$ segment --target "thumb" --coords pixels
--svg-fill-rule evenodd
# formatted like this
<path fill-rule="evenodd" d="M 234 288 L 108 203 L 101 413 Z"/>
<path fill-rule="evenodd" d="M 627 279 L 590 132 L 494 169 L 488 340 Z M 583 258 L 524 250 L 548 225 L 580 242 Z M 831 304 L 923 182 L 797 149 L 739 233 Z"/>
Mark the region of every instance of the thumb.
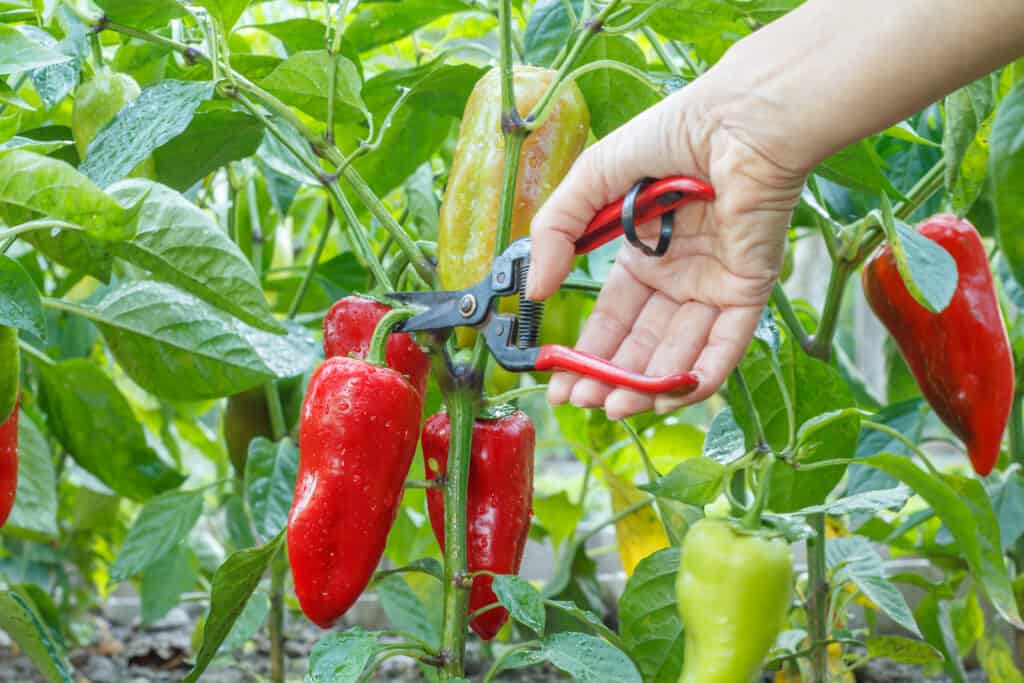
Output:
<path fill-rule="evenodd" d="M 575 244 L 596 214 L 604 207 L 622 198 L 635 183 L 646 177 L 662 177 L 676 172 L 669 143 L 682 121 L 672 97 L 642 113 L 586 150 L 577 160 L 568 174 L 537 213 L 531 225 L 532 255 L 526 295 L 533 300 L 544 300 L 557 290 L 572 269 Z"/>

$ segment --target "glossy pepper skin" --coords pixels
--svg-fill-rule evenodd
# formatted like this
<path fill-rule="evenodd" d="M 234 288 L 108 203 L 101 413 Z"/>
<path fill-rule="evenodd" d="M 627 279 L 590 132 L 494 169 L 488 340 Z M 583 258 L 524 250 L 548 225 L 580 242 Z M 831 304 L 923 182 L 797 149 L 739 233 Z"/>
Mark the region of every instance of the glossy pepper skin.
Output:
<path fill-rule="evenodd" d="M 88 147 L 99 131 L 111 121 L 125 105 L 136 99 L 141 93 L 140 87 L 131 76 L 104 68 L 96 73 L 93 79 L 78 87 L 75 94 L 71 125 L 72 133 L 80 158 L 84 160 Z M 130 177 L 156 178 L 156 167 L 152 155 L 141 162 L 131 172 Z"/>
<path fill-rule="evenodd" d="M 705 518 L 692 526 L 684 539 L 676 585 L 678 609 L 684 625 L 685 657 L 679 683 L 751 683 L 759 676 L 763 662 L 784 623 L 790 601 L 793 570 L 790 549 L 782 539 L 738 533 L 726 520 Z"/>
<path fill-rule="evenodd" d="M 499 69 L 495 68 L 480 78 L 467 102 L 440 212 L 438 247 L 438 271 L 443 289 L 458 289 L 473 285 L 488 274 L 494 255 L 504 162 L 504 142 L 501 128 L 502 102 Z M 574 83 L 564 89 L 543 125 L 526 139 L 521 155 L 511 227 L 511 240 L 528 235 L 531 220 L 551 193 L 565 176 L 585 146 L 589 132 L 590 116 L 583 94 Z M 520 115 L 526 117 L 544 94 L 557 72 L 541 68 L 517 66 L 514 79 L 516 102 Z M 461 327 L 456 332 L 460 345 L 465 346 L 474 339 L 475 331 Z"/>
<path fill-rule="evenodd" d="M 4 525 L 14 505 L 17 486 L 18 464 L 18 411 L 17 406 L 0 426 L 0 528 Z"/>
<path fill-rule="evenodd" d="M 956 260 L 958 272 L 957 288 L 947 308 L 937 314 L 929 311 L 914 300 L 901 278 L 890 245 L 882 246 L 862 268 L 862 285 L 868 303 L 894 339 L 924 396 L 940 418 L 966 445 L 971 463 L 978 474 L 987 475 L 998 460 L 1001 440 L 1011 411 L 1014 389 L 1014 366 L 1011 348 L 1001 314 L 985 249 L 977 231 L 969 222 L 951 215 L 941 214 L 928 219 L 916 228 L 919 233 L 943 246 Z"/>
<path fill-rule="evenodd" d="M 535 429 L 529 416 L 517 411 L 493 421 L 476 420 L 473 433 L 467 505 L 467 562 L 469 572 L 487 570 L 499 574 L 517 574 L 521 565 L 532 517 L 533 472 Z M 422 444 L 427 479 L 432 481 L 446 471 L 450 441 L 450 422 L 447 414 L 435 414 L 424 425 Z M 492 640 L 509 618 L 507 610 L 500 606 L 481 614 L 471 622 L 472 629 L 484 640 Z M 444 550 L 444 497 L 442 489 L 432 488 L 426 492 L 430 522 L 439 544 Z M 468 608 L 470 613 L 497 601 L 490 576 L 478 576 L 473 579 Z"/>
<path fill-rule="evenodd" d="M 325 357 L 329 358 L 337 356 L 365 358 L 369 350 L 370 341 L 377 325 L 383 316 L 391 310 L 389 306 L 365 297 L 349 296 L 336 302 L 325 317 L 323 325 Z M 430 367 L 429 358 L 408 333 L 390 334 L 386 349 L 387 365 L 407 377 L 421 396 L 425 393 Z"/>
<path fill-rule="evenodd" d="M 300 462 L 293 504 L 289 515 L 287 541 L 296 594 L 305 615 L 322 628 L 328 628 L 352 606 L 372 577 L 385 547 L 388 533 L 396 517 L 406 478 L 416 451 L 421 411 L 420 397 L 415 388 L 397 371 L 356 359 L 339 357 L 329 359 L 312 374 L 300 418 Z"/>

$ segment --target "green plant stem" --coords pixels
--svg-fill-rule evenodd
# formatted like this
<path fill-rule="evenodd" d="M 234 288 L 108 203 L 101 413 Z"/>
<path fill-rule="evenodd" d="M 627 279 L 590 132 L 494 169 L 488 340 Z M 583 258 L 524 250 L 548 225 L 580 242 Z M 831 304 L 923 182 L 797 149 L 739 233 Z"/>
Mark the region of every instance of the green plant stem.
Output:
<path fill-rule="evenodd" d="M 841 260 L 834 266 L 830 276 L 824 309 L 818 327 L 805 350 L 811 356 L 823 361 L 828 361 L 831 356 L 833 340 L 838 323 L 846 285 L 851 273 L 855 271 L 857 266 Z"/>
<path fill-rule="evenodd" d="M 882 432 L 899 441 L 909 449 L 919 458 L 920 458 L 932 475 L 939 477 L 940 473 L 925 453 L 911 439 L 887 425 L 869 420 L 861 419 L 861 427 L 865 429 L 870 429 Z"/>
<path fill-rule="evenodd" d="M 494 679 L 502 670 L 502 666 L 506 660 L 513 655 L 525 650 L 532 649 L 536 649 L 540 644 L 536 641 L 532 641 L 523 643 L 510 648 L 503 653 L 493 664 L 483 679 L 482 683 L 492 683 Z"/>
<path fill-rule="evenodd" d="M 647 28 L 644 24 L 653 13 L 664 7 L 675 0 L 656 0 L 654 2 L 630 19 L 620 24 L 613 26 L 608 26 L 603 29 L 610 34 L 619 34 L 633 31 L 641 27 Z"/>
<path fill-rule="evenodd" d="M 547 383 L 524 387 L 519 387 L 486 399 L 485 404 L 488 407 L 496 407 L 524 397 L 546 392 L 548 387 Z"/>
<path fill-rule="evenodd" d="M 683 74 L 682 70 L 671 57 L 658 36 L 649 26 L 643 26 L 642 32 L 665 66 L 673 75 L 682 78 Z"/>
<path fill-rule="evenodd" d="M 753 504 L 749 507 L 743 519 L 743 526 L 749 529 L 754 530 L 761 528 L 761 517 L 770 492 L 771 475 L 775 462 L 773 453 L 767 453 L 764 459 Z"/>
<path fill-rule="evenodd" d="M 623 419 L 620 423 L 640 454 L 643 462 L 648 479 L 648 483 L 653 484 L 660 478 L 661 474 L 654 465 L 639 434 L 627 420 Z M 671 518 L 671 511 L 667 506 L 666 502 L 660 498 L 656 498 L 655 503 L 659 513 L 665 533 L 673 546 L 679 545 L 682 541 L 669 522 Z"/>
<path fill-rule="evenodd" d="M 25 353 L 44 365 L 53 366 L 57 363 L 43 352 L 30 344 L 19 338 L 18 343 L 20 349 Z"/>
<path fill-rule="evenodd" d="M 284 683 L 285 679 L 284 632 L 284 587 L 289 567 L 284 549 L 279 549 L 272 562 L 271 573 L 269 628 L 271 651 L 271 683 Z"/>
<path fill-rule="evenodd" d="M 733 372 L 732 377 L 750 412 L 753 421 L 758 442 L 757 446 L 760 451 L 767 451 L 769 446 L 765 430 L 758 410 L 744 378 L 741 370 L 738 366 Z"/>
<path fill-rule="evenodd" d="M 808 334 L 797 316 L 787 295 L 781 283 L 776 281 L 773 291 L 772 300 L 782 317 L 788 329 L 803 350 L 807 351 L 811 342 L 811 338 Z"/>
<path fill-rule="evenodd" d="M 470 584 L 464 580 L 467 569 L 466 531 L 467 527 L 467 493 L 473 429 L 475 420 L 477 394 L 474 386 L 466 386 L 464 378 L 460 378 L 448 401 L 451 435 L 448 463 L 446 468 L 444 521 L 445 529 L 444 576 L 444 601 L 441 655 L 444 665 L 440 672 L 440 680 L 444 682 L 463 676 L 467 622 L 467 612 Z"/>
<path fill-rule="evenodd" d="M 1015 391 L 1009 422 L 1009 449 L 1011 460 L 1024 465 L 1024 391 Z"/>
<path fill-rule="evenodd" d="M 828 625 L 827 621 L 829 588 L 826 575 L 825 538 L 825 514 L 819 513 L 807 517 L 808 524 L 815 530 L 815 535 L 806 540 L 808 568 L 808 598 L 806 607 L 809 637 L 812 642 L 823 643 L 828 639 Z M 812 667 L 811 683 L 828 683 L 828 665 L 827 646 L 818 646 L 810 655 Z"/>
<path fill-rule="evenodd" d="M 498 0 L 499 41 L 499 53 L 501 77 L 502 111 L 502 129 L 507 133 L 511 127 L 517 127 L 520 122 L 516 103 L 514 82 L 512 11 L 512 3 L 506 0 Z"/>
<path fill-rule="evenodd" d="M 548 116 L 557 104 L 558 98 L 562 91 L 578 79 L 590 72 L 605 69 L 620 71 L 632 77 L 656 93 L 661 94 L 663 90 L 662 86 L 643 71 L 634 67 L 612 60 L 598 60 L 579 67 L 567 74 L 565 78 L 550 87 L 546 92 L 542 100 L 526 119 L 525 125 L 528 130 L 533 131 L 541 127 Z"/>
<path fill-rule="evenodd" d="M 318 268 L 320 259 L 325 248 L 334 222 L 334 215 L 333 208 L 328 201 L 326 221 L 310 261 L 304 273 L 303 278 L 289 307 L 287 318 L 293 321 L 300 309 Z"/>
<path fill-rule="evenodd" d="M 367 362 L 382 367 L 386 366 L 386 357 L 387 343 L 395 325 L 416 315 L 419 311 L 409 308 L 396 308 L 385 314 L 378 323 L 371 338 L 367 355 Z"/>
<path fill-rule="evenodd" d="M 0 230 L 0 240 L 8 239 L 13 240 L 21 235 L 36 231 L 57 229 L 64 230 L 72 230 L 85 231 L 81 226 L 58 220 L 45 219 L 41 219 L 27 222 L 5 230 Z"/>

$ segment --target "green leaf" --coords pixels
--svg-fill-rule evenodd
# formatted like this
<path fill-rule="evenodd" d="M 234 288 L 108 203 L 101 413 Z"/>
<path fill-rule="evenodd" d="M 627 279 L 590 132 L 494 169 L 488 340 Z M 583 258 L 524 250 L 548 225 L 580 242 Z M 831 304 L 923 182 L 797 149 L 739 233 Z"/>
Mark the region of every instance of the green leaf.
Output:
<path fill-rule="evenodd" d="M 18 419 L 18 461 L 17 484 L 14 506 L 7 521 L 5 529 L 18 531 L 33 536 L 41 536 L 52 539 L 58 537 L 57 514 L 57 478 L 50 447 L 41 431 L 25 412 L 21 412 Z"/>
<path fill-rule="evenodd" d="M 438 642 L 441 631 L 441 611 L 440 596 L 433 578 L 423 577 L 431 582 L 429 594 L 421 595 L 414 590 L 406 576 L 398 575 L 390 575 L 376 584 L 376 591 L 389 622 L 399 629 L 407 631 L 428 643 L 434 644 Z M 427 598 L 433 599 L 428 605 Z"/>
<path fill-rule="evenodd" d="M 728 3 L 717 0 L 675 0 L 652 14 L 647 21 L 649 26 L 664 37 L 680 41 L 685 44 L 692 45 L 699 57 L 712 64 L 718 60 L 732 44 L 751 32 L 748 24 L 743 21 L 742 12 Z M 635 13 L 654 3 L 657 0 L 642 0 L 635 3 Z"/>
<path fill-rule="evenodd" d="M 408 35 L 417 29 L 437 19 L 452 13 L 474 9 L 474 6 L 460 0 L 403 0 L 399 2 L 361 3 L 357 14 L 347 27 L 344 37 L 344 42 L 353 44 L 359 52 L 364 52 L 376 47 L 394 42 Z"/>
<path fill-rule="evenodd" d="M 4 630 L 18 645 L 50 683 L 74 683 L 64 650 L 41 618 L 31 600 L 26 594 L 19 590 L 0 591 L 0 629 Z"/>
<path fill-rule="evenodd" d="M 56 50 L 44 46 L 33 40 L 16 28 L 6 24 L 0 24 L 0 75 L 13 74 L 38 68 L 44 66 L 68 61 L 69 57 Z"/>
<path fill-rule="evenodd" d="M 352 61 L 340 55 L 335 56 L 333 60 L 325 49 L 294 54 L 276 68 L 260 83 L 264 88 L 288 104 L 319 120 L 326 120 L 329 100 L 327 96 L 330 70 L 336 69 L 335 104 L 340 106 L 338 112 L 345 120 L 361 121 L 365 114 L 366 107 L 360 94 L 362 83 L 358 70 Z"/>
<path fill-rule="evenodd" d="M 542 641 L 542 656 L 551 664 L 570 675 L 579 683 L 607 683 L 612 680 L 621 683 L 643 683 L 640 674 L 633 663 L 626 654 L 615 648 L 606 641 L 587 634 L 569 632 L 553 634 Z"/>
<path fill-rule="evenodd" d="M 294 492 L 299 460 L 299 450 L 289 438 L 274 443 L 260 436 L 249 443 L 245 472 L 246 498 L 256 530 L 264 538 L 273 538 L 286 526 Z"/>
<path fill-rule="evenodd" d="M 523 39 L 525 56 L 528 63 L 539 66 L 549 66 L 561 50 L 566 47 L 573 30 L 572 18 L 566 10 L 566 3 L 562 0 L 539 0 L 534 5 L 528 19 Z M 570 0 L 577 20 L 582 18 L 583 0 Z"/>
<path fill-rule="evenodd" d="M 991 173 L 997 218 L 999 241 L 1005 259 L 1018 283 L 1024 284 L 1024 81 L 1017 84 L 1000 106 L 993 125 L 991 137 Z"/>
<path fill-rule="evenodd" d="M 603 69 L 583 75 L 577 82 L 586 99 L 591 115 L 591 126 L 594 133 L 600 139 L 660 100 L 659 94 L 628 74 L 615 70 Z M 578 66 L 601 60 L 612 60 L 645 70 L 647 65 L 645 54 L 634 41 L 624 36 L 599 34 L 579 57 Z"/>
<path fill-rule="evenodd" d="M 286 336 L 274 335 L 248 326 L 223 314 L 192 296 L 166 285 L 153 282 L 134 282 L 112 289 L 89 316 L 96 323 L 122 368 L 140 386 L 156 396 L 170 400 L 192 401 L 224 397 L 242 392 L 273 380 L 297 376 L 311 368 L 317 351 L 315 343 L 304 329 L 294 326 Z"/>
<path fill-rule="evenodd" d="M 248 114 L 226 110 L 215 110 L 195 115 L 185 131 L 155 151 L 154 156 L 159 181 L 183 193 L 211 173 L 233 161 L 250 157 L 256 153 L 264 137 L 264 129 L 261 122 Z"/>
<path fill-rule="evenodd" d="M 1001 544 L 1003 548 L 1011 548 L 1024 533 L 1024 475 L 1018 470 L 1009 470 L 1005 476 L 1005 480 L 1001 482 L 992 498 L 992 503 L 999 523 Z"/>
<path fill-rule="evenodd" d="M 882 221 L 886 226 L 886 233 L 896 261 L 897 267 L 908 290 L 917 302 L 934 314 L 946 309 L 956 291 L 959 276 L 956 263 L 948 251 L 937 243 L 917 232 L 912 226 L 901 220 L 895 219 Z"/>
<path fill-rule="evenodd" d="M 18 262 L 3 254 L 0 254 L 0 325 L 16 328 L 45 340 L 47 332 L 40 294 L 31 277 Z"/>
<path fill-rule="evenodd" d="M 746 453 L 745 438 L 742 430 L 736 422 L 731 408 L 727 406 L 713 418 L 704 443 L 702 455 L 726 466 L 740 458 Z"/>
<path fill-rule="evenodd" d="M 619 602 L 620 631 L 629 653 L 646 680 L 652 683 L 676 683 L 682 667 L 683 657 L 683 626 L 677 610 L 675 585 L 680 561 L 679 548 L 668 548 L 657 552 L 640 561 L 628 582 Z"/>
<path fill-rule="evenodd" d="M 913 440 L 917 440 L 925 416 L 922 399 L 913 399 L 889 405 L 870 417 L 870 421 L 890 427 L 899 433 L 907 435 Z M 910 455 L 910 449 L 901 441 L 885 432 L 873 429 L 863 428 L 860 435 L 855 456 L 858 460 L 884 452 L 900 455 Z M 898 481 L 875 468 L 856 463 L 850 465 L 847 486 L 847 496 L 870 491 L 893 488 L 897 485 Z"/>
<path fill-rule="evenodd" d="M 215 573 L 212 584 L 210 610 L 205 621 L 202 644 L 197 654 L 194 667 L 184 679 L 184 683 L 195 683 L 213 660 L 259 583 L 261 578 L 284 541 L 285 536 L 283 532 L 263 546 L 233 553 Z"/>
<path fill-rule="evenodd" d="M 953 198 L 954 208 L 961 212 L 966 212 L 979 194 L 986 175 L 987 147 L 984 143 L 988 136 L 988 128 L 991 124 L 990 116 L 994 108 L 993 83 L 991 76 L 987 76 L 958 90 L 945 99 L 945 129 L 943 139 L 943 149 L 946 160 L 945 181 L 947 190 Z"/>
<path fill-rule="evenodd" d="M 1024 683 L 1024 678 L 1014 662 L 1014 652 L 1001 633 L 988 630 L 978 643 L 977 656 L 982 668 L 993 683 Z"/>
<path fill-rule="evenodd" d="M 142 610 L 142 623 L 150 626 L 159 621 L 178 604 L 183 593 L 195 587 L 199 576 L 199 562 L 194 552 L 185 544 L 180 543 L 169 550 L 167 554 L 153 562 L 143 572 L 140 590 Z"/>
<path fill-rule="evenodd" d="M 941 145 L 919 135 L 915 129 L 906 121 L 902 121 L 886 130 L 882 133 L 891 137 L 916 144 L 933 147 L 941 147 Z"/>
<path fill-rule="evenodd" d="M 309 657 L 308 670 L 304 679 L 305 683 L 357 683 L 369 662 L 378 649 L 376 634 L 359 627 L 355 627 L 344 632 L 333 632 L 320 639 L 313 648 Z"/>
<path fill-rule="evenodd" d="M 727 470 L 725 466 L 709 458 L 700 457 L 686 460 L 655 482 L 637 487 L 655 495 L 691 505 L 706 505 L 715 500 L 721 491 Z"/>
<path fill-rule="evenodd" d="M 142 428 L 128 402 L 108 376 L 95 364 L 86 359 L 71 359 L 54 364 L 38 366 L 44 392 L 41 402 L 45 408 L 53 434 L 76 462 L 117 493 L 137 501 L 141 501 L 178 486 L 184 481 L 184 477 L 164 463 L 148 445 Z"/>
<path fill-rule="evenodd" d="M 142 572 L 169 553 L 184 541 L 202 514 L 204 492 L 200 490 L 190 491 L 173 491 L 154 497 L 143 507 L 130 528 L 110 572 L 110 582 L 115 583 L 121 582 Z"/>
<path fill-rule="evenodd" d="M 895 622 L 912 633 L 920 636 L 920 632 L 904 596 L 886 576 L 882 558 L 867 539 L 857 536 L 850 536 L 831 540 L 826 543 L 826 561 L 829 568 L 837 573 L 837 581 L 850 581 L 869 599 Z"/>
<path fill-rule="evenodd" d="M 130 26 L 142 30 L 162 28 L 172 20 L 189 15 L 184 7 L 175 0 L 147 0 L 143 3 L 136 0 L 95 0 L 96 4 L 103 10 L 106 17 L 109 21 Z"/>
<path fill-rule="evenodd" d="M 196 4 L 206 9 L 221 25 L 226 32 L 230 33 L 240 17 L 250 3 L 250 0 L 194 0 Z"/>
<path fill-rule="evenodd" d="M 941 663 L 943 658 L 942 654 L 937 649 L 925 642 L 897 636 L 873 636 L 866 639 L 867 655 L 872 658 L 882 657 L 906 664 L 925 666 Z"/>
<path fill-rule="evenodd" d="M 7 204 L 80 226 L 92 236 L 108 240 L 129 239 L 135 232 L 135 208 L 126 208 L 104 193 L 85 176 L 63 161 L 21 150 L 13 150 L 0 153 L 0 219 L 10 209 L 2 204 Z M 22 221 L 7 219 L 11 225 Z"/>
<path fill-rule="evenodd" d="M 218 650 L 218 654 L 230 653 L 241 648 L 258 633 L 265 622 L 270 609 L 270 600 L 266 593 L 261 591 L 256 591 L 247 602 L 242 612 L 238 617 Z"/>
<path fill-rule="evenodd" d="M 131 171 L 154 151 L 186 130 L 199 106 L 214 95 L 214 83 L 164 80 L 148 88 L 121 109 L 112 121 L 99 131 L 87 148 L 85 157 L 79 169 L 100 187 L 106 187 L 128 176 Z"/>
<path fill-rule="evenodd" d="M 846 515 L 856 512 L 877 512 L 885 509 L 900 510 L 913 493 L 905 487 L 898 486 L 893 488 L 868 491 L 838 499 L 822 505 L 807 507 L 789 516 L 796 517 L 822 513 L 834 516 Z"/>
<path fill-rule="evenodd" d="M 493 578 L 492 588 L 500 603 L 507 608 L 513 619 L 526 626 L 539 635 L 543 635 L 545 630 L 546 613 L 541 593 L 525 580 L 513 575 L 500 575 Z"/>
<path fill-rule="evenodd" d="M 885 163 L 869 140 L 864 140 L 845 148 L 826 160 L 816 169 L 816 173 L 843 186 L 873 194 L 889 194 L 899 197 L 903 197 L 884 173 Z"/>
<path fill-rule="evenodd" d="M 68 147 L 74 144 L 72 140 L 38 140 L 27 137 L 19 136 L 15 136 L 0 145 L 0 151 L 19 149 L 45 156 L 63 148 Z"/>
<path fill-rule="evenodd" d="M 224 232 L 212 216 L 169 188 L 146 180 L 135 179 L 123 181 L 110 188 L 110 194 L 123 203 L 139 203 L 138 232 L 131 240 L 109 245 L 113 254 L 149 271 L 154 279 L 166 282 L 190 293 L 249 324 L 264 330 L 280 333 L 285 332 L 285 327 L 275 319 L 266 300 L 258 277 L 246 257 Z"/>
<path fill-rule="evenodd" d="M 323 49 L 327 28 L 322 22 L 306 18 L 296 18 L 277 22 L 263 23 L 239 28 L 263 31 L 277 38 L 284 46 L 288 54 Z"/>
<path fill-rule="evenodd" d="M 534 496 L 533 509 L 538 521 L 551 536 L 551 541 L 555 550 L 574 532 L 583 514 L 582 506 L 571 501 L 566 491 L 562 490 L 554 494 Z"/>
<path fill-rule="evenodd" d="M 906 458 L 889 454 L 880 454 L 867 459 L 866 463 L 881 470 L 907 484 L 933 508 L 956 539 L 961 556 L 965 559 L 974 577 L 980 582 L 993 605 L 1003 618 L 1015 625 L 1022 624 L 1013 592 L 1003 561 L 998 523 L 987 494 L 979 482 L 959 475 L 949 474 L 932 475 L 919 468 Z"/>

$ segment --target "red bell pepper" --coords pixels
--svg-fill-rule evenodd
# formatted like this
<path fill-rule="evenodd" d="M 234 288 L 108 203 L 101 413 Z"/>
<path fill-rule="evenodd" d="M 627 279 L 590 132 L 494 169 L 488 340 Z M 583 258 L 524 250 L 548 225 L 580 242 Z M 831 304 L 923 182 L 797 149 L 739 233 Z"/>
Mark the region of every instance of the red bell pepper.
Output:
<path fill-rule="evenodd" d="M 397 371 L 352 358 L 333 357 L 320 366 L 310 380 L 300 418 L 300 463 L 294 499 L 289 517 L 287 541 L 296 594 L 304 613 L 316 624 L 327 629 L 352 606 L 371 579 L 384 550 L 388 533 L 397 515 L 404 484 L 416 450 L 421 412 L 421 399 L 414 386 Z"/>
<path fill-rule="evenodd" d="M 18 407 L 17 402 L 12 412 L 0 426 L 0 528 L 4 525 L 14 505 L 17 486 L 18 462 Z"/>
<path fill-rule="evenodd" d="M 493 421 L 477 420 L 473 432 L 467 504 L 467 531 L 468 571 L 486 570 L 499 574 L 517 574 L 521 565 L 532 517 L 533 469 L 535 438 L 534 425 L 527 415 L 518 411 Z M 433 480 L 445 473 L 450 445 L 450 422 L 447 414 L 435 414 L 424 425 L 422 444 L 427 479 Z M 484 640 L 492 639 L 508 619 L 508 611 L 501 606 L 483 613 L 472 620 L 471 627 Z M 444 550 L 444 497 L 442 489 L 432 488 L 426 493 L 430 522 L 439 544 Z M 473 580 L 469 601 L 469 613 L 497 602 L 490 576 L 477 576 Z"/>
<path fill-rule="evenodd" d="M 325 358 L 339 356 L 365 358 L 369 350 L 370 340 L 378 323 L 391 308 L 386 305 L 366 297 L 350 296 L 336 302 L 325 317 L 323 325 Z M 387 345 L 386 360 L 388 366 L 407 376 L 420 395 L 424 394 L 430 367 L 429 358 L 407 333 L 390 335 Z"/>
<path fill-rule="evenodd" d="M 884 245 L 866 263 L 862 272 L 862 284 L 867 301 L 895 340 L 925 397 L 942 421 L 965 443 L 971 463 L 978 474 L 987 475 L 993 468 L 999 456 L 1001 440 L 1009 417 L 1014 393 L 1014 364 L 1010 345 L 995 292 L 987 255 L 979 234 L 970 222 L 943 213 L 930 218 L 917 227 L 919 233 L 944 247 L 956 261 L 959 276 L 956 290 L 948 306 L 939 313 L 932 313 L 913 299 L 899 273 L 891 247 Z"/>

